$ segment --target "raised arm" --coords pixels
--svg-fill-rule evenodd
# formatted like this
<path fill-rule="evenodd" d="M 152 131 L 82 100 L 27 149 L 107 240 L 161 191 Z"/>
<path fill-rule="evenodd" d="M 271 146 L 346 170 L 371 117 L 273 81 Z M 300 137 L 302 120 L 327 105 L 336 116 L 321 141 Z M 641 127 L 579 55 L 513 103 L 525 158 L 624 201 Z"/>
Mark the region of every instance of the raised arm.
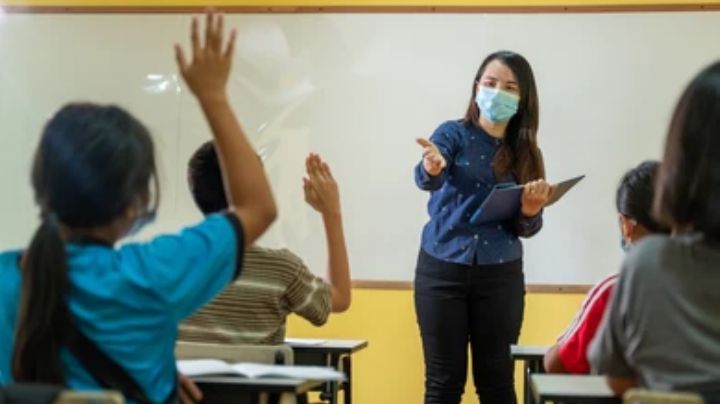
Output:
<path fill-rule="evenodd" d="M 202 44 L 197 19 L 193 19 L 191 29 L 192 59 L 188 61 L 180 45 L 175 46 L 177 61 L 181 75 L 199 102 L 214 136 L 230 210 L 237 215 L 243 225 L 245 245 L 250 245 L 266 230 L 276 217 L 277 211 L 270 187 L 263 170 L 229 103 L 226 90 L 232 62 L 235 39 L 234 29 L 227 40 L 224 33 L 223 16 L 207 12 L 206 25 Z"/>
<path fill-rule="evenodd" d="M 338 187 L 328 165 L 316 154 L 310 154 L 306 160 L 306 167 L 307 177 L 303 178 L 305 198 L 307 203 L 321 214 L 325 229 L 328 255 L 327 278 L 331 286 L 332 298 L 331 308 L 333 312 L 343 312 L 349 308 L 351 300 L 351 291 L 349 261 L 344 235 Z"/>

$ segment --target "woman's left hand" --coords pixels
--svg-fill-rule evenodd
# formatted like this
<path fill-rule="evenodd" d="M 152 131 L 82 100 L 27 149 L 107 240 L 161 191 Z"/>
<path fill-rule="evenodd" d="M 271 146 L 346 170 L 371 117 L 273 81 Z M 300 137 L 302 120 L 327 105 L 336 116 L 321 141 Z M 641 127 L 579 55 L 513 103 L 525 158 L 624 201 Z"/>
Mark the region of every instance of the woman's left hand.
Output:
<path fill-rule="evenodd" d="M 545 180 L 541 179 L 540 180 L 532 181 L 525 184 L 522 196 L 522 206 L 521 211 L 524 216 L 529 217 L 533 217 L 540 213 L 540 212 L 548 201 L 552 193 L 552 188 Z"/>

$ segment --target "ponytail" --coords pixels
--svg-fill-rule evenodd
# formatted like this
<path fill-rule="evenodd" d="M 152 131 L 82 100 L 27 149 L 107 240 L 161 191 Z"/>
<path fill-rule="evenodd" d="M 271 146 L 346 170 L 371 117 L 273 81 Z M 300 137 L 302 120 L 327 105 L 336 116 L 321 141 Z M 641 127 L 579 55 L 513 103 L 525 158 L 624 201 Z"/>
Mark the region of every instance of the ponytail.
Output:
<path fill-rule="evenodd" d="M 71 319 L 66 301 L 69 288 L 67 256 L 57 216 L 51 213 L 43 216 L 43 221 L 33 237 L 29 247 L 24 254 L 22 266 L 22 284 L 20 308 L 16 331 L 12 364 L 13 379 L 17 382 L 39 382 L 53 384 L 64 384 L 65 378 L 60 356 L 60 352 L 65 343 L 65 330 Z"/>

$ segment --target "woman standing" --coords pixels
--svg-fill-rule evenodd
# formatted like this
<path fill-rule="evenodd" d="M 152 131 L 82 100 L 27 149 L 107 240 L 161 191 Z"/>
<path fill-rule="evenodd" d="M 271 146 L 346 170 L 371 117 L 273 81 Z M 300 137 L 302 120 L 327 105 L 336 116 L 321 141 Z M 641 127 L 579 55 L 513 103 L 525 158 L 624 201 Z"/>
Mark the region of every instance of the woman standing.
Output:
<path fill-rule="evenodd" d="M 530 65 L 521 55 L 508 51 L 490 54 L 482 63 L 473 81 L 472 96 L 464 119 L 442 123 L 429 140 L 417 139 L 423 149 L 423 159 L 414 170 L 417 187 L 431 192 L 428 208 L 430 220 L 424 227 L 415 280 L 415 302 L 425 358 L 425 403 L 459 404 L 466 380 L 468 342 L 471 346 L 474 382 L 479 399 L 483 404 L 516 403 L 510 345 L 517 341 L 523 316 L 524 300 L 523 249 L 519 237 L 531 237 L 542 228 L 542 210 L 552 190 L 544 180 L 544 166 L 541 153 L 537 145 L 538 101 L 534 77 Z M 524 183 L 521 209 L 513 220 L 472 225 L 469 219 L 497 183 Z"/>

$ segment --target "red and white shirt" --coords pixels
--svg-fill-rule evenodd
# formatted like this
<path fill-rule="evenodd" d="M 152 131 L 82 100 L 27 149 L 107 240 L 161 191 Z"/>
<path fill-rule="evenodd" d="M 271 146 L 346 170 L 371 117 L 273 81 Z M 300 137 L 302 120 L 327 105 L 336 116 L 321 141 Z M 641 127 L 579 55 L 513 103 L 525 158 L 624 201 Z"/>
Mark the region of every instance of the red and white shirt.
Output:
<path fill-rule="evenodd" d="M 582 374 L 589 373 L 590 367 L 586 355 L 587 349 L 597 330 L 605 312 L 611 297 L 612 291 L 617 281 L 618 274 L 616 273 L 608 276 L 594 286 L 589 292 L 572 322 L 562 335 L 558 339 L 558 355 L 566 371 L 570 373 Z"/>

